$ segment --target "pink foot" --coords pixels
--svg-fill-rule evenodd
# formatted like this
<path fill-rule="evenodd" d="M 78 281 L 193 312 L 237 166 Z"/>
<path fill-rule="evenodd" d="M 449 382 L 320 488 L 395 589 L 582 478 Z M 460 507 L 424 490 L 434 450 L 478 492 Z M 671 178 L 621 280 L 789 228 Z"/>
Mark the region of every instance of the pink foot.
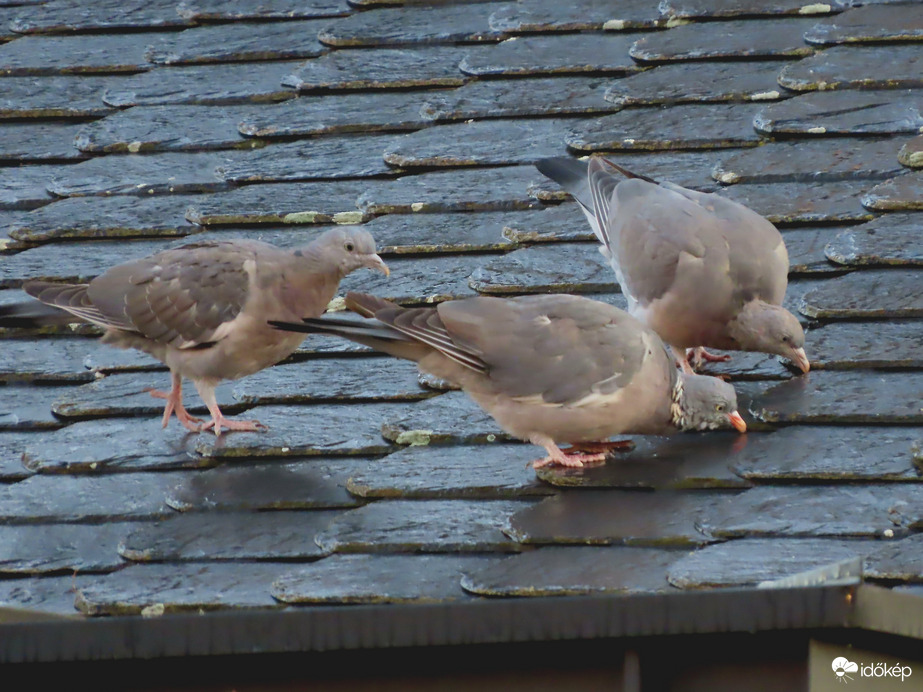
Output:
<path fill-rule="evenodd" d="M 731 360 L 731 356 L 726 354 L 721 355 L 712 353 L 708 351 L 703 347 L 696 347 L 687 350 L 686 355 L 687 361 L 691 359 L 696 369 L 700 368 L 704 362 L 726 362 Z"/>
<path fill-rule="evenodd" d="M 576 443 L 567 449 L 562 451 L 566 453 L 583 452 L 597 453 L 618 450 L 624 450 L 629 451 L 634 449 L 634 443 L 630 440 L 621 440 L 617 441 L 587 442 Z"/>
<path fill-rule="evenodd" d="M 214 415 L 212 420 L 205 423 L 201 428 L 202 431 L 213 429 L 216 436 L 220 435 L 222 427 L 229 431 L 240 431 L 255 432 L 268 430 L 268 427 L 256 420 L 233 420 L 225 418 L 219 411 L 216 417 Z"/>
<path fill-rule="evenodd" d="M 177 388 L 172 389 L 169 393 L 150 388 L 145 390 L 153 397 L 166 400 L 162 422 L 162 427 L 166 428 L 168 424 L 170 417 L 175 413 L 177 420 L 186 428 L 191 431 L 197 432 L 201 429 L 202 419 L 193 416 L 187 412 L 182 403 L 182 397 L 181 390 Z"/>
<path fill-rule="evenodd" d="M 553 464 L 557 464 L 562 466 L 576 468 L 591 464 L 595 464 L 605 462 L 607 454 L 603 452 L 599 453 L 589 454 L 567 450 L 560 450 L 560 456 L 556 455 L 550 455 L 542 459 L 537 460 L 532 463 L 533 468 L 539 468 Z"/>

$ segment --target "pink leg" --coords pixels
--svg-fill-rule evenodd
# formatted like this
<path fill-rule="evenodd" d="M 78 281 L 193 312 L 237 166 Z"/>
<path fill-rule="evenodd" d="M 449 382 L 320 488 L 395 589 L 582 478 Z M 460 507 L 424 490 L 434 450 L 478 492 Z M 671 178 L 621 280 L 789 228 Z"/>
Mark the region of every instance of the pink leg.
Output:
<path fill-rule="evenodd" d="M 685 350 L 670 346 L 677 364 L 685 374 L 693 374 L 694 370 L 690 364 Z"/>
<path fill-rule="evenodd" d="M 206 422 L 201 428 L 202 431 L 210 429 L 214 430 L 216 436 L 220 435 L 222 427 L 229 431 L 247 431 L 254 432 L 268 430 L 267 426 L 256 420 L 231 420 L 224 417 L 218 406 L 214 392 L 215 383 L 200 381 L 194 381 L 195 386 L 206 405 L 212 417 L 211 421 Z"/>
<path fill-rule="evenodd" d="M 720 355 L 711 353 L 703 347 L 695 347 L 695 348 L 687 350 L 686 355 L 687 360 L 691 357 L 696 369 L 700 368 L 704 362 L 726 362 L 730 360 L 731 356 L 727 354 Z"/>
<path fill-rule="evenodd" d="M 549 453 L 547 457 L 532 462 L 533 468 L 540 468 L 548 465 L 555 464 L 567 467 L 583 467 L 584 465 L 604 462 L 607 456 L 606 452 L 589 453 L 589 454 L 578 451 L 573 447 L 565 451 L 560 449 L 551 438 L 541 435 L 535 435 L 529 440 L 534 444 L 541 446 Z"/>
<path fill-rule="evenodd" d="M 153 389 L 146 389 L 152 397 L 166 400 L 162 422 L 162 427 L 166 428 L 171 415 L 175 413 L 178 421 L 189 430 L 197 432 L 201 429 L 202 419 L 197 418 L 188 413 L 182 402 L 182 376 L 175 372 L 171 373 L 172 381 L 172 387 L 169 393 Z"/>

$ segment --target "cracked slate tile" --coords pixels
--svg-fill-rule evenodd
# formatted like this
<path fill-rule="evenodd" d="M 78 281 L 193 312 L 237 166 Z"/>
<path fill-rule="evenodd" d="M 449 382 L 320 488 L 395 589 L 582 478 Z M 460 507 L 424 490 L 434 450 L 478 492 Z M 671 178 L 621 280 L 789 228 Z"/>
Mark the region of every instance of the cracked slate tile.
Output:
<path fill-rule="evenodd" d="M 915 4 L 908 5 L 870 5 L 856 8 L 816 23 L 813 27 L 804 32 L 804 38 L 808 43 L 826 45 L 845 43 L 857 43 L 895 41 L 923 41 L 923 7 Z"/>
<path fill-rule="evenodd" d="M 545 244 L 521 249 L 491 260 L 472 273 L 469 282 L 472 288 L 480 293 L 495 294 L 511 294 L 561 292 L 576 293 L 610 292 L 619 290 L 615 275 L 598 250 L 598 243 Z"/>
<path fill-rule="evenodd" d="M 475 556 L 426 555 L 412 556 L 334 555 L 284 574 L 272 586 L 272 595 L 283 603 L 294 604 L 371 604 L 394 603 L 434 603 L 456 601 L 468 598 L 458 582 L 466 571 L 479 568 L 491 562 L 490 558 Z"/>
<path fill-rule="evenodd" d="M 170 562 L 236 560 L 303 560 L 323 556 L 313 537 L 341 512 L 320 510 L 308 512 L 217 512 L 182 514 L 156 523 L 144 524 L 135 529 L 123 529 L 117 553 L 126 559 L 139 562 Z"/>
<path fill-rule="evenodd" d="M 317 40 L 317 31 L 327 23 L 321 20 L 304 20 L 280 22 L 222 24 L 196 27 L 177 33 L 166 34 L 148 46 L 144 55 L 153 64 L 170 65 L 184 65 L 229 62 L 244 62 L 274 60 L 293 60 L 317 57 L 326 52 L 326 48 Z"/>
<path fill-rule="evenodd" d="M 761 582 L 774 580 L 869 554 L 877 549 L 879 543 L 865 540 L 839 540 L 810 538 L 786 539 L 747 538 L 708 546 L 684 556 L 669 567 L 667 578 L 672 585 L 684 589 L 699 589 L 735 586 L 754 586 Z"/>
<path fill-rule="evenodd" d="M 923 320 L 890 320 L 885 321 L 863 322 L 847 321 L 831 322 L 810 330 L 807 337 L 812 369 L 837 370 L 874 368 L 878 369 L 923 368 L 923 352 L 918 345 L 923 342 Z"/>
<path fill-rule="evenodd" d="M 86 615 L 138 615 L 147 612 L 161 613 L 200 612 L 227 609 L 269 608 L 278 607 L 269 591 L 271 583 L 292 566 L 282 563 L 259 563 L 246 563 L 133 565 L 113 574 L 90 581 L 77 589 L 75 602 L 78 609 Z"/>
<path fill-rule="evenodd" d="M 126 78 L 122 76 L 62 76 L 6 77 L 3 82 L 4 89 L 0 97 L 0 119 L 43 118 L 84 118 L 104 116 L 113 112 L 113 108 L 102 102 L 102 95 L 104 90 L 118 84 Z"/>
<path fill-rule="evenodd" d="M 347 291 L 363 291 L 403 304 L 428 304 L 475 295 L 475 291 L 469 285 L 468 277 L 491 256 L 457 254 L 457 255 L 414 258 L 388 258 L 388 265 L 391 271 L 391 276 L 354 273 L 344 278 L 340 285 L 340 294 L 344 296 Z"/>
<path fill-rule="evenodd" d="M 503 31 L 495 29 L 489 25 L 488 18 L 491 12 L 507 5 L 503 2 L 485 2 L 472 4 L 439 3 L 431 6 L 421 5 L 408 5 L 401 7 L 380 9 L 373 12 L 360 12 L 325 26 L 318 33 L 318 38 L 322 43 L 339 48 L 348 47 L 417 46 L 431 44 L 455 44 L 499 41 L 504 35 Z"/>
<path fill-rule="evenodd" d="M 278 102 L 294 97 L 295 92 L 281 86 L 282 78 L 302 61 L 264 61 L 266 62 L 235 63 L 163 67 L 127 78 L 118 87 L 106 89 L 103 94 L 103 100 L 106 104 L 121 108 L 140 105 L 179 105 L 183 104 L 222 105 Z"/>
<path fill-rule="evenodd" d="M 459 63 L 459 68 L 463 73 L 480 77 L 517 76 L 549 76 L 557 74 L 576 74 L 585 73 L 627 75 L 644 69 L 632 60 L 628 51 L 634 37 L 615 33 L 587 33 L 556 36 L 544 35 L 511 38 L 490 47 L 468 52 Z"/>
<path fill-rule="evenodd" d="M 901 534 L 919 526 L 923 485 L 884 483 L 863 485 L 777 486 L 760 486 L 745 491 L 703 511 L 699 520 L 701 530 L 717 538 L 764 537 L 838 537 L 875 538 Z"/>
<path fill-rule="evenodd" d="M 851 371 L 819 371 L 808 376 L 796 377 L 770 388 L 750 402 L 748 411 L 759 420 L 773 424 L 826 424 L 849 425 L 923 424 L 923 414 L 920 407 L 920 393 L 923 389 L 923 372 Z"/>
<path fill-rule="evenodd" d="M 4 385 L 2 389 L 3 397 L 0 407 L 0 431 L 31 430 L 50 430 L 62 427 L 66 423 L 52 414 L 52 404 L 56 398 L 64 395 L 74 388 L 73 386 L 38 386 L 13 383 Z"/>
<path fill-rule="evenodd" d="M 126 522 L 97 525 L 51 524 L 31 526 L 0 526 L 0 573 L 6 577 L 14 575 L 49 575 L 57 573 L 70 573 L 111 572 L 123 567 L 124 563 L 116 550 L 121 536 L 136 524 Z"/>
<path fill-rule="evenodd" d="M 22 12 L 11 22 L 11 28 L 18 33 L 31 34 L 53 33 L 58 34 L 77 32 L 152 29 L 179 28 L 192 25 L 191 21 L 176 14 L 176 0 L 98 0 L 88 6 L 76 0 L 55 0 Z"/>
<path fill-rule="evenodd" d="M 704 19 L 790 15 L 828 14 L 838 9 L 835 5 L 828 3 L 806 4 L 804 0 L 663 0 L 660 5 L 661 13 L 670 19 Z"/>
<path fill-rule="evenodd" d="M 779 82 L 781 86 L 797 91 L 849 89 L 918 88 L 923 86 L 923 53 L 916 44 L 903 45 L 861 46 L 835 46 L 803 60 L 787 65 L 780 71 Z"/>
<path fill-rule="evenodd" d="M 923 168 L 923 134 L 910 140 L 903 144 L 898 154 L 898 159 L 901 164 L 910 168 Z M 923 127 L 920 127 L 921 131 L 923 131 Z"/>
<path fill-rule="evenodd" d="M 501 527 L 509 516 L 529 506 L 530 502 L 523 500 L 391 500 L 372 503 L 346 513 L 335 519 L 315 537 L 322 550 L 338 553 L 388 553 L 411 552 L 417 553 L 518 552 L 521 547 L 501 533 Z"/>
<path fill-rule="evenodd" d="M 880 211 L 896 211 L 923 210 L 923 173 L 911 173 L 900 175 L 872 187 L 861 199 L 862 205 L 869 209 Z"/>
<path fill-rule="evenodd" d="M 619 546 L 615 547 L 562 547 L 545 547 L 491 563 L 480 569 L 469 571 L 460 582 L 466 590 L 478 595 L 510 597 L 515 596 L 576 596 L 590 594 L 624 594 L 655 593 L 672 590 L 666 580 L 667 567 L 683 556 L 682 552 L 657 549 Z"/>
<path fill-rule="evenodd" d="M 182 17 L 198 21 L 203 20 L 286 20 L 344 16 L 350 14 L 352 10 L 345 0 L 262 0 L 258 3 L 254 3 L 250 0 L 180 0 L 176 7 L 176 12 Z"/>
<path fill-rule="evenodd" d="M 632 0 L 575 0 L 566 4 L 549 0 L 533 0 L 527 4 L 521 3 L 507 3 L 492 12 L 489 19 L 490 27 L 496 30 L 513 33 L 607 30 L 611 31 L 634 30 L 658 28 L 665 23 L 655 6 L 640 5 Z"/>
<path fill-rule="evenodd" d="M 96 577 L 79 575 L 70 575 L 58 577 L 36 577 L 17 579 L 7 579 L 0 581 L 0 606 L 29 610 L 30 614 L 38 614 L 69 618 L 80 617 L 74 604 L 76 590 L 91 582 Z"/>
<path fill-rule="evenodd" d="M 826 247 L 826 255 L 831 261 L 848 266 L 923 266 L 923 240 L 920 236 L 919 229 L 921 220 L 918 214 L 908 213 L 891 213 L 879 217 L 868 223 L 846 229 L 833 238 Z"/>
<path fill-rule="evenodd" d="M 334 51 L 290 69 L 282 80 L 282 84 L 302 92 L 329 89 L 364 89 L 438 87 L 459 86 L 469 79 L 458 69 L 459 61 L 473 49 L 453 46 L 416 47 L 413 51 L 404 49 L 342 50 Z"/>
<path fill-rule="evenodd" d="M 910 269 L 896 269 L 876 269 L 850 273 L 822 283 L 804 295 L 804 303 L 800 309 L 803 314 L 815 319 L 890 318 L 923 317 L 923 294 L 919 291 L 923 273 Z"/>
<path fill-rule="evenodd" d="M 687 548 L 708 543 L 709 539 L 696 529 L 694 521 L 699 514 L 731 497 L 728 492 L 663 490 L 654 493 L 624 490 L 580 490 L 561 492 L 513 515 L 504 527 L 504 532 L 515 540 L 525 544 L 561 544 L 620 545 Z"/>
<path fill-rule="evenodd" d="M 399 445 L 420 446 L 448 444 L 479 444 L 511 440 L 510 436 L 501 431 L 493 419 L 462 391 L 443 393 L 436 397 L 407 406 L 382 419 L 381 432 L 383 437 Z"/>
<path fill-rule="evenodd" d="M 923 581 L 923 560 L 921 560 L 921 534 L 916 534 L 897 541 L 888 541 L 866 556 L 866 563 L 863 572 L 864 576 L 878 579 L 897 580 L 907 582 L 918 582 Z"/>
<path fill-rule="evenodd" d="M 34 474 L 22 464 L 22 455 L 26 445 L 36 439 L 33 432 L 16 432 L 0 431 L 0 483 L 8 484 L 23 480 Z"/>
<path fill-rule="evenodd" d="M 0 129 L 0 160 L 17 164 L 49 161 L 58 162 L 78 162 L 88 157 L 74 146 L 74 138 L 83 125 L 63 122 L 17 122 L 4 124 Z"/>
<path fill-rule="evenodd" d="M 3 183 L 0 187 L 0 210 L 28 210 L 38 208 L 55 200 L 47 190 L 47 185 L 54 175 L 59 173 L 67 167 L 63 165 L 29 165 L 3 168 Z"/>
<path fill-rule="evenodd" d="M 757 146 L 762 141 L 752 127 L 752 120 L 758 106 L 747 104 L 699 104 L 674 106 L 666 110 L 659 108 L 626 109 L 617 113 L 575 125 L 565 139 L 568 147 L 582 154 L 598 151 L 702 149 Z"/>
<path fill-rule="evenodd" d="M 527 464 L 536 458 L 536 449 L 530 445 L 495 444 L 448 446 L 411 445 L 380 459 L 371 461 L 351 475 L 346 486 L 352 494 L 368 499 L 456 499 L 469 498 L 492 499 L 510 499 L 551 494 L 553 490 L 536 479 L 534 470 Z"/>
<path fill-rule="evenodd" d="M 769 104 L 754 117 L 754 127 L 758 132 L 769 135 L 784 135 L 879 134 L 918 133 L 923 127 L 923 95 L 914 90 L 877 90 L 814 91 L 805 93 L 777 103 Z"/>
<path fill-rule="evenodd" d="M 857 179 L 881 179 L 900 174 L 903 170 L 895 155 L 896 142 L 889 139 L 872 140 L 851 138 L 795 140 L 771 142 L 753 149 L 731 154 L 721 161 L 712 172 L 713 177 L 722 184 L 747 183 L 795 182 L 828 182 Z"/>
<path fill-rule="evenodd" d="M 115 73 L 138 72 L 150 69 L 151 65 L 143 57 L 143 46 L 158 34 L 146 34 L 131 33 L 118 35 L 29 36 L 0 45 L 0 76 Z"/>
<path fill-rule="evenodd" d="M 732 185 L 722 190 L 721 194 L 749 207 L 775 224 L 780 226 L 800 224 L 835 223 L 857 223 L 871 220 L 875 215 L 860 205 L 860 197 L 869 186 L 869 182 L 864 180 L 848 180 L 832 182 L 759 183 Z"/>
<path fill-rule="evenodd" d="M 645 62 L 664 62 L 680 60 L 701 60 L 731 58 L 789 59 L 808 57 L 816 50 L 802 40 L 802 33 L 816 22 L 813 18 L 784 18 L 759 21 L 759 30 L 755 30 L 752 21 L 731 21 L 696 23 L 679 26 L 665 32 L 655 32 L 641 38 L 632 44 L 629 53 L 633 58 Z"/>

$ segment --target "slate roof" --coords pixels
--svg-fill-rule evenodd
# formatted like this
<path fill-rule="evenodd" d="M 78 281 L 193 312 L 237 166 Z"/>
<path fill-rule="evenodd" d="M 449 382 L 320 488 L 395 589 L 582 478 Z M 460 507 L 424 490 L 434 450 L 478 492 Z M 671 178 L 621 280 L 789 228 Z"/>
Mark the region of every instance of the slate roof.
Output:
<path fill-rule="evenodd" d="M 0 304 L 23 299 L 18 287 L 25 278 L 89 279 L 111 265 L 195 237 L 257 238 L 295 246 L 333 223 L 366 223 L 393 269 L 390 280 L 356 272 L 341 287 L 369 291 L 411 305 L 464 296 L 569 291 L 625 305 L 577 206 L 531 166 L 541 156 L 604 152 L 631 169 L 744 202 L 780 226 L 793 264 L 786 304 L 803 318 L 813 370 L 803 378 L 774 357 L 743 353 L 713 370 L 731 377 L 752 432 L 635 439 L 636 448 L 602 466 L 581 471 L 527 468 L 537 449 L 511 442 L 468 398 L 404 364 L 331 339 L 311 338 L 287 363 L 218 389 L 226 412 L 247 412 L 270 426 L 267 433 L 188 434 L 174 422 L 160 430 L 160 405 L 143 390 L 166 385 L 165 368 L 142 354 L 101 346 L 89 327 L 46 334 L 7 331 L 0 342 L 0 603 L 28 622 L 46 617 L 193 613 L 259 615 L 268 626 L 290 613 L 340 613 L 357 627 L 369 625 L 350 604 L 376 604 L 379 617 L 434 603 L 457 613 L 552 612 L 561 618 L 593 617 L 602 596 L 642 610 L 652 597 L 697 598 L 691 592 L 726 593 L 738 612 L 766 600 L 756 584 L 859 559 L 867 582 L 917 594 L 923 581 L 923 247 L 923 5 L 843 0 L 806 6 L 802 0 L 588 0 L 410 4 L 334 0 L 96 2 L 0 0 Z M 8 645 L 3 661 L 40 656 Z M 81 657 L 61 647 L 44 649 L 45 658 Z"/>

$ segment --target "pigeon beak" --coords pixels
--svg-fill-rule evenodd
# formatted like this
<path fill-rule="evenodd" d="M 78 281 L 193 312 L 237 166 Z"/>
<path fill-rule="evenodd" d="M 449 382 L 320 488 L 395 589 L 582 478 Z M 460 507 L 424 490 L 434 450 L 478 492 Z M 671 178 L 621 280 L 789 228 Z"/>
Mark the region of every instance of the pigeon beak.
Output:
<path fill-rule="evenodd" d="M 793 351 L 791 357 L 792 362 L 800 368 L 803 373 L 808 373 L 810 369 L 810 364 L 805 352 L 804 348 L 798 348 Z"/>
<path fill-rule="evenodd" d="M 743 433 L 747 432 L 747 427 L 746 423 L 736 410 L 726 415 L 733 426 L 738 432 Z"/>
<path fill-rule="evenodd" d="M 388 267 L 380 257 L 378 254 L 371 254 L 367 256 L 364 266 L 373 270 L 379 271 L 385 275 L 386 277 L 390 275 L 390 271 Z"/>

